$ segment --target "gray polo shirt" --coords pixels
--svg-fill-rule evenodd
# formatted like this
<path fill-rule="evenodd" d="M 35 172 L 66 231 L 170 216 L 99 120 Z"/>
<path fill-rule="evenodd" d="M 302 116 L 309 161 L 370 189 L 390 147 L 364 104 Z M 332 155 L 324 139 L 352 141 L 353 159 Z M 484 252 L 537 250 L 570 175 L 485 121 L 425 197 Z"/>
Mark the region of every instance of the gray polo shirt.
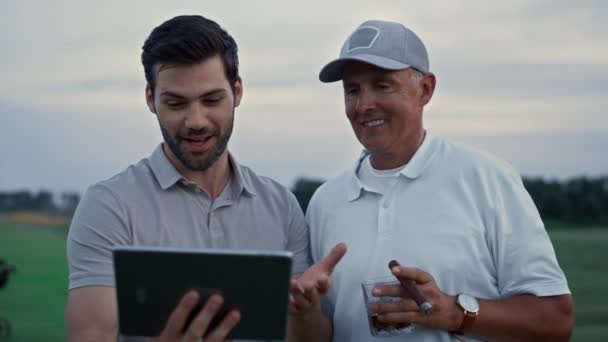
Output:
<path fill-rule="evenodd" d="M 114 286 L 112 258 L 112 248 L 116 245 L 153 246 L 195 248 L 215 248 L 277 250 L 288 250 L 294 253 L 293 273 L 301 273 L 310 265 L 308 227 L 295 197 L 287 188 L 268 178 L 256 175 L 251 169 L 240 165 L 230 156 L 233 173 L 230 180 L 219 197 L 213 200 L 201 188 L 181 176 L 165 155 L 160 144 L 150 156 L 108 180 L 97 183 L 88 189 L 79 204 L 71 224 L 67 240 L 67 254 L 69 266 L 69 289 L 87 286 Z"/>

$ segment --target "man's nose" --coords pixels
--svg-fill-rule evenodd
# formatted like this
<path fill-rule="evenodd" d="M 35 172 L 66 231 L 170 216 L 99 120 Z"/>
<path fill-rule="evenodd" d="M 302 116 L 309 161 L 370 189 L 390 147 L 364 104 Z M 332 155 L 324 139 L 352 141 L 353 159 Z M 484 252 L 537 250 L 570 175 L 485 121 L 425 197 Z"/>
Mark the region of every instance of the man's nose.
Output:
<path fill-rule="evenodd" d="M 209 125 L 209 109 L 199 103 L 193 103 L 186 117 L 185 124 L 186 128 L 196 130 L 201 129 Z"/>
<path fill-rule="evenodd" d="M 376 101 L 375 96 L 372 91 L 363 89 L 361 89 L 358 95 L 356 103 L 356 111 L 359 113 L 363 113 L 367 112 L 376 108 Z"/>

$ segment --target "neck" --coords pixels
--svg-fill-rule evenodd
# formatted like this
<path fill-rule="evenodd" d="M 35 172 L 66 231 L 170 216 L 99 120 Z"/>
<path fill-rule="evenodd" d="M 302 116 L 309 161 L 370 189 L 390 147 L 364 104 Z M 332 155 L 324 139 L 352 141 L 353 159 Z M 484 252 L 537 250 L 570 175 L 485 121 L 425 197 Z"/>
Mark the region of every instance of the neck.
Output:
<path fill-rule="evenodd" d="M 373 167 L 377 170 L 382 170 L 395 169 L 408 163 L 415 154 L 420 146 L 421 146 L 426 134 L 426 130 L 421 130 L 409 139 L 408 143 L 404 144 L 395 151 L 388 151 L 384 152 L 370 151 L 370 161 Z"/>
<path fill-rule="evenodd" d="M 165 144 L 163 144 L 163 149 L 178 172 L 185 178 L 197 184 L 201 188 L 206 191 L 210 198 L 213 199 L 217 198 L 221 193 L 225 187 L 232 172 L 227 150 L 225 150 L 218 160 L 210 167 L 203 171 L 194 171 L 186 168 L 171 152 Z"/>

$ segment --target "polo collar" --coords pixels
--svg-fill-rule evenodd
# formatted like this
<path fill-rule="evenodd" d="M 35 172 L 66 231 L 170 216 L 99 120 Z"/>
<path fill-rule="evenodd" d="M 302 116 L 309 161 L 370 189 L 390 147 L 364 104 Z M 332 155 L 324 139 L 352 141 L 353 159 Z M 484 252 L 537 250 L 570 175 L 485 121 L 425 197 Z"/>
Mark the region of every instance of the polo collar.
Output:
<path fill-rule="evenodd" d="M 429 164 L 435 151 L 434 137 L 427 131 L 425 131 L 425 136 L 422 143 L 405 167 L 400 172 L 401 175 L 412 180 L 419 178 Z M 370 152 L 364 149 L 352 168 L 351 169 L 348 174 L 349 176 L 347 194 L 347 200 L 350 202 L 357 200 L 365 189 L 363 184 L 357 175 L 364 159 L 371 154 Z"/>
<path fill-rule="evenodd" d="M 179 173 L 171 162 L 166 155 L 163 149 L 163 145 L 161 142 L 155 149 L 152 153 L 149 159 L 151 169 L 159 184 L 162 190 L 166 190 L 174 185 L 174 184 L 183 179 L 183 176 Z"/>
<path fill-rule="evenodd" d="M 166 155 L 163 149 L 163 145 L 161 142 L 155 149 L 149 158 L 151 169 L 161 188 L 165 191 L 177 183 L 185 179 L 177 170 Z M 228 153 L 229 163 L 231 164 L 233 173 L 229 186 L 231 186 L 234 198 L 237 198 L 241 193 L 246 192 L 255 196 L 254 188 L 251 183 L 251 179 L 244 173 L 242 168 L 229 151 Z"/>
<path fill-rule="evenodd" d="M 244 192 L 256 197 L 256 193 L 249 174 L 245 172 L 240 164 L 236 160 L 232 154 L 228 151 L 228 157 L 232 167 L 233 173 L 233 189 L 232 189 L 234 197 L 236 198 Z"/>

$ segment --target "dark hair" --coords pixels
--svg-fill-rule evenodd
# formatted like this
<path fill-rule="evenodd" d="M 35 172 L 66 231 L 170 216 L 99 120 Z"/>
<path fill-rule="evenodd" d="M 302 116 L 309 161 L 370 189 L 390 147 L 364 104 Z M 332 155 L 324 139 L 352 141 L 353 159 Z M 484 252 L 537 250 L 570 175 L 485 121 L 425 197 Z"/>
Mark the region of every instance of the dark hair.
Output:
<path fill-rule="evenodd" d="M 198 63 L 216 55 L 220 56 L 224 65 L 225 74 L 233 91 L 238 75 L 238 48 L 234 39 L 214 21 L 197 15 L 181 15 L 166 21 L 152 31 L 143 46 L 141 58 L 147 82 L 153 91 L 155 87 L 155 65 L 160 64 L 190 65 Z"/>

